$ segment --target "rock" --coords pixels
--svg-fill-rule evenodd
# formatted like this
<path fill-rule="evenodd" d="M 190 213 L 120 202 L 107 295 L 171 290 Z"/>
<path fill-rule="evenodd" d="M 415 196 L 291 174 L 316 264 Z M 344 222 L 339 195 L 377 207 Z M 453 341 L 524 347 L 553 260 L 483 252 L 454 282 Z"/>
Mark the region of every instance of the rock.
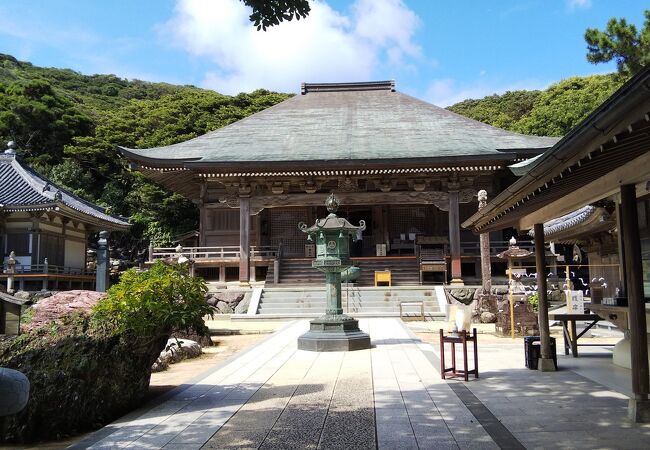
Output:
<path fill-rule="evenodd" d="M 0 416 L 6 416 L 15 414 L 24 409 L 28 402 L 29 397 L 30 385 L 26 376 L 21 372 L 16 370 L 5 368 L 0 368 Z"/>
<path fill-rule="evenodd" d="M 167 342 L 167 336 L 139 338 L 132 335 L 94 335 L 89 332 L 88 317 L 83 316 L 78 320 L 70 321 L 62 320 L 56 330 L 41 328 L 11 340 L 0 341 L 0 366 L 18 369 L 26 375 L 31 385 L 30 397 L 26 407 L 20 412 L 11 416 L 0 417 L 0 442 L 32 442 L 57 439 L 69 435 L 97 428 L 109 423 L 133 409 L 141 406 L 148 393 L 152 365 Z"/>
<path fill-rule="evenodd" d="M 51 297 L 54 293 L 55 292 L 47 291 L 37 291 L 32 294 L 32 299 L 35 303 L 45 298 Z"/>
<path fill-rule="evenodd" d="M 209 296 L 208 296 L 207 300 L 206 300 L 209 306 L 216 307 L 216 305 L 219 300 L 219 299 L 211 295 Z"/>
<path fill-rule="evenodd" d="M 228 304 L 236 304 L 240 302 L 244 297 L 245 293 L 243 292 L 234 292 L 220 291 L 213 293 L 209 294 L 209 297 L 216 299 L 218 303 L 218 301 L 222 301 Z"/>
<path fill-rule="evenodd" d="M 216 308 L 219 313 L 224 314 L 231 314 L 233 313 L 233 309 L 230 305 L 223 301 L 219 301 L 216 305 Z"/>
<path fill-rule="evenodd" d="M 33 306 L 34 313 L 30 323 L 21 325 L 21 331 L 29 331 L 40 327 L 51 322 L 55 322 L 64 315 L 73 312 L 88 313 L 95 304 L 100 300 L 106 297 L 106 294 L 94 291 L 78 290 L 59 292 L 41 300 Z"/>
<path fill-rule="evenodd" d="M 246 295 L 243 300 L 238 303 L 234 310 L 235 313 L 240 314 L 246 314 L 250 305 L 251 295 Z"/>
<path fill-rule="evenodd" d="M 495 323 L 497 318 L 495 314 L 494 314 L 490 312 L 486 311 L 481 313 L 480 318 L 481 323 Z"/>
<path fill-rule="evenodd" d="M 445 290 L 453 299 L 462 303 L 468 305 L 473 301 L 475 289 L 471 288 L 451 288 Z"/>
<path fill-rule="evenodd" d="M 33 295 L 29 292 L 25 291 L 18 291 L 13 294 L 14 296 L 15 297 L 22 300 L 30 300 L 32 296 Z"/>
<path fill-rule="evenodd" d="M 493 289 L 493 293 L 497 295 L 504 295 L 508 293 L 508 288 L 506 287 L 494 287 Z"/>
<path fill-rule="evenodd" d="M 178 362 L 184 359 L 194 358 L 200 356 L 202 353 L 202 347 L 196 342 L 191 340 L 171 338 L 166 342 L 168 343 L 152 366 L 152 372 L 156 372 L 164 370 L 171 364 Z"/>

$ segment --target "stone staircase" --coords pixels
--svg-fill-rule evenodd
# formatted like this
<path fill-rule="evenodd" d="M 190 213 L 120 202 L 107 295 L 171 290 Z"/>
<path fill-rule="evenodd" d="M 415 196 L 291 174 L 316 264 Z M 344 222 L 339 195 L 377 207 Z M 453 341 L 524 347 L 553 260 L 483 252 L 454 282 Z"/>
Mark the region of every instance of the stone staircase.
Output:
<path fill-rule="evenodd" d="M 425 316 L 429 319 L 434 318 L 444 320 L 445 312 L 441 311 L 434 286 L 400 287 L 391 288 L 385 287 L 369 287 L 349 286 L 344 284 L 342 288 L 342 304 L 344 312 L 357 317 L 399 316 L 399 306 L 402 301 L 424 301 Z M 276 287 L 263 289 L 256 318 L 282 318 L 315 317 L 325 313 L 325 291 L 324 287 Z M 408 306 L 403 310 L 410 315 L 419 314 L 419 306 Z"/>
<path fill-rule="evenodd" d="M 415 286 L 420 285 L 418 260 L 414 257 L 384 257 L 380 258 L 353 258 L 354 264 L 361 268 L 361 276 L 355 284 L 357 287 L 374 286 L 374 271 L 389 269 L 392 273 L 392 286 Z M 325 280 L 325 275 L 312 267 L 313 258 L 301 258 L 299 259 L 283 259 L 280 264 L 280 275 L 278 287 L 311 286 L 324 286 Z M 274 286 L 274 270 L 271 264 L 267 273 L 266 286 Z"/>

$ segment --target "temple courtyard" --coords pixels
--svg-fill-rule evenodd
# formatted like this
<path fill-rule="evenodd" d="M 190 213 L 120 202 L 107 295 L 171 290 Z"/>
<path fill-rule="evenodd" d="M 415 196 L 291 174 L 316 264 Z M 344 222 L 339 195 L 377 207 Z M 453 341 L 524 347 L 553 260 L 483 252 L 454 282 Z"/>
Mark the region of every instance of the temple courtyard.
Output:
<path fill-rule="evenodd" d="M 429 331 L 442 323 L 421 323 L 410 327 L 398 319 L 361 319 L 360 327 L 372 336 L 373 349 L 350 352 L 309 352 L 296 350 L 297 337 L 309 328 L 306 320 L 288 322 L 247 350 L 198 374 L 191 380 L 128 415 L 79 441 L 70 448 L 261 449 L 379 449 L 600 448 L 647 448 L 650 441 L 650 425 L 634 424 L 626 418 L 630 371 L 612 365 L 607 355 L 611 348 L 594 346 L 582 351 L 580 358 L 558 355 L 559 371 L 543 373 L 525 368 L 522 341 L 479 334 L 479 378 L 465 381 L 441 380 L 438 345 L 420 339 L 412 330 Z"/>

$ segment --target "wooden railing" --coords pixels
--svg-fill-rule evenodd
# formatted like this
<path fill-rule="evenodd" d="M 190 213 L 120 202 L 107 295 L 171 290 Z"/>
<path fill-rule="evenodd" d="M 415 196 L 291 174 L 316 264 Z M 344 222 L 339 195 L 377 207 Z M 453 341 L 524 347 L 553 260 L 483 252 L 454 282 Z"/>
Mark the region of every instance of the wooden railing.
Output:
<path fill-rule="evenodd" d="M 181 255 L 192 260 L 207 259 L 240 260 L 241 255 L 240 246 L 222 246 L 220 247 L 197 247 L 155 248 L 154 247 L 149 260 L 180 257 Z M 250 246 L 250 258 L 275 259 L 278 253 L 278 248 L 269 246 Z"/>
<path fill-rule="evenodd" d="M 14 274 L 51 274 L 58 275 L 62 274 L 67 275 L 79 275 L 86 276 L 84 275 L 94 276 L 96 272 L 94 269 L 54 265 L 50 264 L 14 264 Z M 3 273 L 8 273 L 8 263 L 3 263 Z"/>

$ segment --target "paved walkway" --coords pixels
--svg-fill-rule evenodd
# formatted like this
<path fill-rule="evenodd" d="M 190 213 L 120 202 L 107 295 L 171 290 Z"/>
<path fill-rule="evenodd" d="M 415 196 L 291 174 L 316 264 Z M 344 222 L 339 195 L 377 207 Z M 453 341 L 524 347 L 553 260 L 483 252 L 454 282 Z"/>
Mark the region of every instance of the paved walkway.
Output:
<path fill-rule="evenodd" d="M 292 322 L 253 348 L 231 361 L 197 377 L 193 384 L 182 386 L 169 394 L 164 401 L 148 409 L 134 412 L 78 443 L 75 448 L 256 449 L 418 449 L 565 448 L 648 448 L 650 444 L 650 427 L 633 424 L 626 419 L 627 397 L 569 370 L 546 374 L 523 369 L 523 354 L 521 342 L 493 345 L 479 345 L 480 379 L 466 383 L 440 380 L 437 349 L 418 340 L 397 319 L 368 319 L 360 321 L 361 328 L 370 333 L 374 349 L 347 353 L 314 353 L 296 350 L 296 338 L 308 328 L 308 321 Z"/>

